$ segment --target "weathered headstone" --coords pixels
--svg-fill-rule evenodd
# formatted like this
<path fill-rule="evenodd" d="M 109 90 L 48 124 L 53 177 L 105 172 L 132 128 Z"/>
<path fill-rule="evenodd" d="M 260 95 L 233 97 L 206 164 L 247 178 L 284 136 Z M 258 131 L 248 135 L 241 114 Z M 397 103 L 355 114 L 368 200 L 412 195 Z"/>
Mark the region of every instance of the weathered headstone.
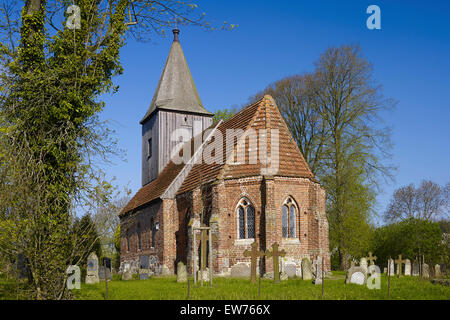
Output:
<path fill-rule="evenodd" d="M 413 263 L 412 268 L 412 276 L 419 276 L 419 264 L 417 260 L 416 259 Z"/>
<path fill-rule="evenodd" d="M 383 272 L 385 274 L 387 274 L 387 267 L 384 267 Z"/>
<path fill-rule="evenodd" d="M 139 258 L 139 272 L 138 270 L 140 280 L 148 280 L 150 275 L 150 271 L 149 258 L 147 255 L 141 255 Z"/>
<path fill-rule="evenodd" d="M 425 278 L 429 278 L 430 276 L 430 272 L 428 264 L 424 263 L 422 265 L 422 277 Z"/>
<path fill-rule="evenodd" d="M 148 280 L 149 278 L 149 274 L 147 273 L 139 273 L 139 280 Z"/>
<path fill-rule="evenodd" d="M 102 260 L 101 266 L 102 264 L 102 266 L 106 266 L 106 268 L 108 268 L 111 272 L 112 268 L 112 259 L 107 257 L 103 257 Z"/>
<path fill-rule="evenodd" d="M 347 271 L 345 282 L 347 284 L 352 283 L 360 285 L 364 285 L 366 281 L 367 274 L 366 270 L 362 267 L 360 266 L 356 266 L 349 268 Z"/>
<path fill-rule="evenodd" d="M 387 269 L 388 275 L 393 276 L 395 272 L 394 267 L 394 260 L 392 259 L 388 259 L 388 271 Z"/>
<path fill-rule="evenodd" d="M 441 277 L 441 271 L 440 266 L 441 265 L 437 264 L 435 266 L 435 271 L 434 276 L 437 278 Z"/>
<path fill-rule="evenodd" d="M 106 267 L 106 268 L 103 266 L 99 266 L 98 273 L 99 276 L 99 280 L 104 281 L 105 279 L 105 272 L 106 274 L 106 279 L 111 280 L 112 280 L 112 275 L 111 270 Z"/>
<path fill-rule="evenodd" d="M 305 280 L 312 280 L 313 278 L 313 276 L 311 268 L 311 264 L 308 258 L 303 258 L 301 263 L 302 271 L 302 279 Z"/>
<path fill-rule="evenodd" d="M 98 262 L 98 258 L 94 251 L 88 257 L 87 266 L 87 270 L 85 282 L 87 284 L 92 284 L 99 283 L 99 272 L 98 274 L 99 269 Z"/>
<path fill-rule="evenodd" d="M 186 267 L 183 262 L 179 261 L 177 265 L 177 282 L 179 283 L 183 283 L 187 282 L 187 272 Z"/>
<path fill-rule="evenodd" d="M 124 263 L 123 266 L 122 276 L 122 280 L 123 280 L 127 281 L 132 279 L 131 266 L 129 263 Z"/>
<path fill-rule="evenodd" d="M 240 262 L 238 263 L 237 263 L 231 267 L 231 277 L 241 278 L 242 277 L 249 277 L 251 276 L 251 272 L 250 268 L 247 263 Z"/>
<path fill-rule="evenodd" d="M 123 280 L 127 281 L 132 279 L 132 274 L 130 270 L 127 270 L 123 272 L 122 275 L 122 280 Z"/>
<path fill-rule="evenodd" d="M 285 256 L 286 252 L 283 250 L 279 251 L 278 248 L 278 243 L 274 243 L 272 246 L 272 251 L 266 251 L 266 256 L 268 257 L 272 257 L 273 262 L 274 278 L 274 283 L 278 283 L 280 282 L 279 265 L 279 257 L 281 257 Z"/>
<path fill-rule="evenodd" d="M 289 278 L 294 278 L 296 276 L 297 272 L 297 267 L 295 263 L 285 263 L 283 267 L 283 271 L 287 274 Z"/>
<path fill-rule="evenodd" d="M 367 274 L 368 266 L 367 261 L 365 257 L 363 257 L 360 259 L 359 266 L 365 270 L 365 274 Z"/>
<path fill-rule="evenodd" d="M 320 283 L 321 285 L 323 280 L 322 277 L 322 260 L 321 256 L 319 256 L 316 258 L 315 265 L 315 275 L 314 284 L 319 285 Z"/>
<path fill-rule="evenodd" d="M 441 269 L 441 273 L 442 275 L 446 275 L 447 273 L 446 268 L 446 264 L 444 263 L 440 265 Z"/>
<path fill-rule="evenodd" d="M 280 277 L 280 281 L 283 281 L 288 280 L 288 276 L 287 273 L 283 272 L 280 272 L 279 277 Z"/>
<path fill-rule="evenodd" d="M 251 251 L 247 250 L 243 253 L 245 257 L 251 257 L 251 283 L 256 283 L 256 279 L 257 277 L 256 273 L 257 265 L 258 258 L 260 258 L 264 256 L 264 251 L 258 249 L 258 244 L 254 241 L 251 246 Z"/>
<path fill-rule="evenodd" d="M 408 259 L 406 259 L 405 262 L 405 276 L 411 276 L 411 261 Z"/>

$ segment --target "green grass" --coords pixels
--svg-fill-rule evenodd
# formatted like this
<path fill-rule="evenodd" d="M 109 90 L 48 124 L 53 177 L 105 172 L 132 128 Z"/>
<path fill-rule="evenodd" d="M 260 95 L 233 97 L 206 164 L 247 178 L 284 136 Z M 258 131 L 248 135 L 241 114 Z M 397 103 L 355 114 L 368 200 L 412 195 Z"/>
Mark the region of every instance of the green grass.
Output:
<path fill-rule="evenodd" d="M 214 278 L 213 288 L 206 284 L 202 287 L 191 284 L 190 289 L 190 300 L 243 300 L 264 299 L 276 300 L 280 299 L 297 300 L 322 299 L 322 287 L 311 282 L 298 279 L 293 279 L 276 284 L 269 280 L 261 280 L 261 297 L 258 296 L 258 284 L 252 285 L 248 280 L 224 278 Z M 152 300 L 185 300 L 187 296 L 187 284 L 177 283 L 175 277 L 156 277 L 148 280 L 124 281 L 114 281 L 108 282 L 109 299 Z M 353 284 L 344 284 L 345 272 L 334 272 L 332 279 L 326 279 L 324 299 L 343 300 L 382 300 L 387 299 L 387 277 L 382 274 L 380 290 L 371 290 L 366 287 Z M 441 299 L 450 300 L 450 287 L 435 285 L 426 280 L 419 279 L 415 277 L 405 277 L 399 278 L 391 277 L 391 299 Z M 74 290 L 75 298 L 80 299 L 89 299 L 103 300 L 105 296 L 105 282 L 93 285 L 82 284 L 81 290 Z"/>
<path fill-rule="evenodd" d="M 311 282 L 298 279 L 292 279 L 275 284 L 270 280 L 261 280 L 261 297 L 258 296 L 258 283 L 252 285 L 247 279 L 215 278 L 212 288 L 209 284 L 194 286 L 191 280 L 190 295 L 190 300 L 245 300 L 262 299 L 277 300 L 281 299 L 290 300 L 309 300 L 322 299 L 322 287 Z M 175 277 L 155 277 L 148 280 L 137 280 L 127 281 L 115 280 L 108 282 L 109 299 L 124 300 L 185 300 L 187 296 L 187 283 L 177 283 Z M 391 277 L 391 300 L 420 300 L 424 299 L 433 300 L 450 300 L 450 287 L 433 284 L 429 281 L 414 277 Z M 333 272 L 333 276 L 325 281 L 325 292 L 324 299 L 343 300 L 387 300 L 387 276 L 381 275 L 381 290 L 371 290 L 366 287 L 353 284 L 344 284 L 345 272 Z M 73 290 L 75 298 L 79 300 L 105 300 L 105 282 L 100 282 L 99 284 L 89 285 L 83 283 L 80 290 Z M 0 300 L 11 299 L 25 299 L 25 297 L 13 282 L 0 278 Z M 25 288 L 25 281 L 19 284 L 20 288 Z"/>

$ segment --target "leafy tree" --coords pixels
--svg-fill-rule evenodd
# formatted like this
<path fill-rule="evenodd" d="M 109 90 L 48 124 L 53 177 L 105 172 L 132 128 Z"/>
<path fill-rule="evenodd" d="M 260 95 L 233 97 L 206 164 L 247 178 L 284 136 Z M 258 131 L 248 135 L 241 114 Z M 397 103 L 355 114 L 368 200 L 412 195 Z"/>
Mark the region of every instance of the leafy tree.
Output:
<path fill-rule="evenodd" d="M 99 259 L 102 255 L 102 249 L 99 235 L 96 229 L 96 227 L 91 216 L 89 214 L 85 214 L 81 219 L 77 218 L 73 225 L 73 233 L 76 234 L 76 239 L 78 239 L 77 247 L 81 255 L 75 257 L 73 262 L 75 265 L 78 261 L 78 265 L 85 268 L 87 264 L 87 258 L 91 252 L 95 252 Z"/>
<path fill-rule="evenodd" d="M 394 106 L 393 100 L 382 98 L 381 87 L 374 84 L 372 78 L 372 66 L 362 55 L 359 47 L 351 44 L 327 49 L 315 64 L 314 72 L 289 77 L 278 81 L 270 85 L 262 92 L 250 98 L 252 101 L 267 93 L 272 95 L 276 101 L 293 136 L 315 176 L 318 177 L 327 192 L 327 216 L 330 223 L 330 243 L 333 252 L 339 256 L 340 266 L 344 269 L 348 255 L 359 254 L 367 248 L 367 242 L 370 237 L 370 222 L 375 213 L 372 209 L 374 205 L 379 179 L 391 179 L 393 167 L 386 165 L 385 161 L 390 157 L 390 130 L 382 125 L 381 112 Z"/>
<path fill-rule="evenodd" d="M 436 183 L 432 181 L 423 180 L 417 189 L 413 184 L 396 189 L 394 193 L 384 217 L 387 222 L 398 221 L 413 218 L 424 220 L 435 220 L 441 217 L 448 216 L 448 206 L 450 198 L 445 186 L 440 186 Z"/>
<path fill-rule="evenodd" d="M 381 266 L 386 266 L 389 257 L 396 258 L 400 253 L 405 258 L 412 260 L 412 261 L 423 255 L 427 264 L 432 265 L 449 261 L 448 250 L 445 246 L 442 232 L 438 223 L 418 219 L 410 218 L 399 222 L 376 228 L 371 246 L 378 259 L 377 264 Z"/>
<path fill-rule="evenodd" d="M 234 109 L 232 109 L 224 108 L 224 109 L 216 111 L 212 119 L 213 123 L 216 123 L 221 120 L 226 121 L 238 112 Z"/>
<path fill-rule="evenodd" d="M 38 299 L 54 299 L 71 298 L 65 287 L 66 274 L 65 270 L 80 254 L 78 245 L 83 239 L 78 232 L 72 232 L 75 208 L 90 210 L 100 197 L 104 203 L 111 201 L 112 187 L 97 166 L 99 160 L 106 161 L 118 151 L 106 124 L 98 120 L 98 115 L 106 106 L 99 98 L 101 94 L 116 91 L 112 77 L 122 72 L 119 56 L 120 50 L 125 44 L 126 37 L 131 34 L 140 39 L 149 39 L 154 34 L 160 34 L 177 24 L 191 24 L 210 28 L 210 24 L 202 22 L 203 15 L 196 14 L 196 5 L 188 2 L 167 0 L 158 2 L 147 0 L 134 2 L 137 23 L 132 32 L 126 24 L 129 0 L 78 0 L 74 1 L 58 0 L 25 0 L 22 10 L 14 0 L 5 0 L 1 10 L 0 31 L 1 38 L 0 51 L 0 200 L 0 249 L 2 253 L 12 257 L 22 254 L 27 258 L 32 275 L 30 285 L 31 296 Z M 67 7 L 74 3 L 80 8 L 81 29 L 71 29 L 66 23 L 70 14 L 66 12 Z"/>

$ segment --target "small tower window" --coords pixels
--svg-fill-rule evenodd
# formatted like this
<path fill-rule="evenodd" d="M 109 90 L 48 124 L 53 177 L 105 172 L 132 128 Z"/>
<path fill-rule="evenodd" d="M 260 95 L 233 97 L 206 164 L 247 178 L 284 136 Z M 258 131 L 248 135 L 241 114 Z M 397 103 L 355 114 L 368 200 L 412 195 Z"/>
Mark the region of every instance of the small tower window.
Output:
<path fill-rule="evenodd" d="M 151 158 L 152 156 L 152 138 L 149 138 L 148 141 L 148 158 Z"/>

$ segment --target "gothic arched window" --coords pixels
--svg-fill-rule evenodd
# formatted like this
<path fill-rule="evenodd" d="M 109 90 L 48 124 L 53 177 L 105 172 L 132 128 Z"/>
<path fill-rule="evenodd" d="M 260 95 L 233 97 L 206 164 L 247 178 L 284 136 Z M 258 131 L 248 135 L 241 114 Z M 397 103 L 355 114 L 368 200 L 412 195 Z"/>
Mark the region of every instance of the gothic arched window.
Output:
<path fill-rule="evenodd" d="M 297 209 L 294 202 L 289 196 L 284 203 L 282 209 L 282 237 L 285 238 L 295 238 L 296 236 L 296 215 Z"/>
<path fill-rule="evenodd" d="M 250 201 L 246 198 L 242 198 L 239 202 L 237 207 L 238 229 L 238 239 L 250 239 L 255 238 L 255 210 L 253 206 Z"/>

